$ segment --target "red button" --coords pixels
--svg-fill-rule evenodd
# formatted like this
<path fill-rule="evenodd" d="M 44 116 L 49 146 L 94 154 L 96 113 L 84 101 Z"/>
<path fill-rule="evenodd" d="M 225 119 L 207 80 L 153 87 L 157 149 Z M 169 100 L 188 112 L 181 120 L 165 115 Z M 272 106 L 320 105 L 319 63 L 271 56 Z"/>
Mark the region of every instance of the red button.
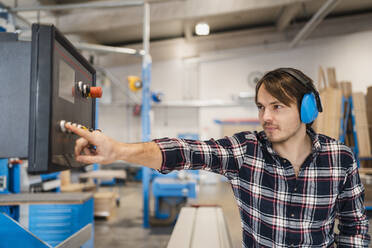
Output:
<path fill-rule="evenodd" d="M 90 87 L 90 97 L 95 98 L 100 98 L 102 95 L 102 88 L 100 87 Z"/>

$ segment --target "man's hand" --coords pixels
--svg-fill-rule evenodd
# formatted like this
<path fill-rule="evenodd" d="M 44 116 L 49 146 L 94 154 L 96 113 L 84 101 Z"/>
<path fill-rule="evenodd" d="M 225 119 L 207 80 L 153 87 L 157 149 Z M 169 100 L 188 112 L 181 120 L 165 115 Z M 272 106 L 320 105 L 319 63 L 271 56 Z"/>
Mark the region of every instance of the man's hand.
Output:
<path fill-rule="evenodd" d="M 76 142 L 74 151 L 76 161 L 87 164 L 99 163 L 100 164 L 108 164 L 118 160 L 123 160 L 127 162 L 145 166 L 155 169 L 160 169 L 162 162 L 162 155 L 158 146 L 155 142 L 139 143 L 132 144 L 122 143 L 110 138 L 99 131 L 95 131 L 91 132 L 87 130 L 76 127 L 69 124 L 65 124 L 65 127 L 81 137 Z M 92 150 L 92 146 L 96 146 L 95 150 Z"/>
<path fill-rule="evenodd" d="M 81 137 L 76 142 L 74 151 L 76 161 L 87 164 L 99 163 L 100 164 L 108 164 L 113 162 L 119 159 L 119 151 L 120 143 L 108 137 L 99 131 L 95 131 L 91 132 L 71 125 L 66 123 L 65 127 Z M 96 146 L 96 150 L 92 150 L 92 146 Z"/>

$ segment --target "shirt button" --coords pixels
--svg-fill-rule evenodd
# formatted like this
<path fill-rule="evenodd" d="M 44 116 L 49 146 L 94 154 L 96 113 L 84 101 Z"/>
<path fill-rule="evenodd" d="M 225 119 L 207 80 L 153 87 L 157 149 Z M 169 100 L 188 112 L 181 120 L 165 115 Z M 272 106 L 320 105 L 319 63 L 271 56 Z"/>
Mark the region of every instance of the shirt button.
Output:
<path fill-rule="evenodd" d="M 294 191 L 297 192 L 297 188 L 294 188 Z"/>
<path fill-rule="evenodd" d="M 291 217 L 294 217 L 296 215 L 293 213 L 292 212 Z"/>

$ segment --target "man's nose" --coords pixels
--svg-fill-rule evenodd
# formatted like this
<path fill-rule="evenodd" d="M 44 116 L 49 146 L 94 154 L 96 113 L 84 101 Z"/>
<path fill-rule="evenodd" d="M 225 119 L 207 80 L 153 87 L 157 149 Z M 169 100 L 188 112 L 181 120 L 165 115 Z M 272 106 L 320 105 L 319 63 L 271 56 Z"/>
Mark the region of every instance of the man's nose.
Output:
<path fill-rule="evenodd" d="M 272 119 L 272 114 L 270 110 L 269 109 L 265 109 L 263 113 L 263 116 L 262 117 L 264 122 L 271 121 Z"/>

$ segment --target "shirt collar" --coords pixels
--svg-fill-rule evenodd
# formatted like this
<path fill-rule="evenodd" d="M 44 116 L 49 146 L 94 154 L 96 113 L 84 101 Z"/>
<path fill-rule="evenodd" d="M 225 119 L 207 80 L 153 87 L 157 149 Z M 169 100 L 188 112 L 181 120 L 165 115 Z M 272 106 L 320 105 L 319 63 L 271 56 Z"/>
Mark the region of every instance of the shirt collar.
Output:
<path fill-rule="evenodd" d="M 310 127 L 307 127 L 306 130 L 307 133 L 310 137 L 312 141 L 312 149 L 313 155 L 321 150 L 321 143 L 320 143 L 318 134 Z M 265 132 L 263 131 L 262 131 L 258 133 L 259 140 L 260 139 L 264 146 L 271 155 L 278 155 L 275 151 L 272 146 L 272 144 L 268 139 Z"/>

